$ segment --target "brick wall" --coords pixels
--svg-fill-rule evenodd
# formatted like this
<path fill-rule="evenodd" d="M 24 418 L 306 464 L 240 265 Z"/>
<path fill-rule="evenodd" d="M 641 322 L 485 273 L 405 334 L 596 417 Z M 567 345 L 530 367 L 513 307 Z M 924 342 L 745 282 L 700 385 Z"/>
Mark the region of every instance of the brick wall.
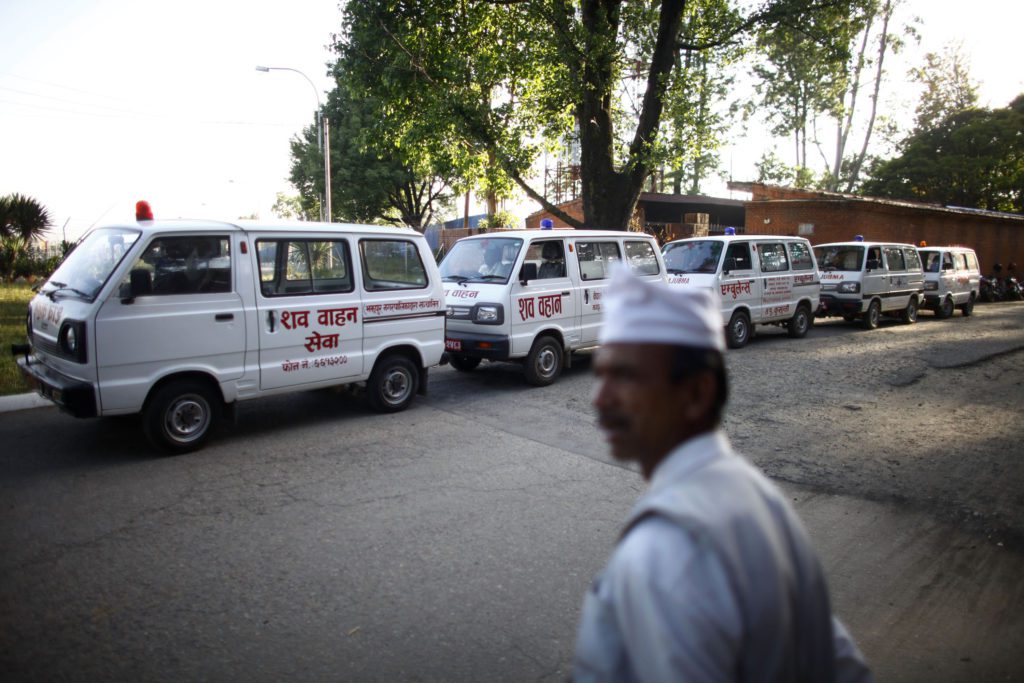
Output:
<path fill-rule="evenodd" d="M 858 234 L 871 241 L 895 241 L 917 245 L 922 241 L 934 246 L 959 245 L 973 248 L 978 254 L 983 272 L 989 272 L 993 264 L 1014 262 L 1024 267 L 1024 216 L 974 212 L 907 203 L 848 197 L 822 199 L 784 199 L 753 201 L 746 204 L 746 233 L 754 234 L 802 235 L 808 238 L 812 244 L 851 240 Z"/>

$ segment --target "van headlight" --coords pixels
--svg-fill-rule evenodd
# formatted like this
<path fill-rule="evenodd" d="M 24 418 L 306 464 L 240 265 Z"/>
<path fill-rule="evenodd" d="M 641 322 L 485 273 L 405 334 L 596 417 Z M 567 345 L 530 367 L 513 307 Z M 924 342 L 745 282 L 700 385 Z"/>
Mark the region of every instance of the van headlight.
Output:
<path fill-rule="evenodd" d="M 838 293 L 847 294 L 855 294 L 860 292 L 860 283 L 855 281 L 845 282 L 839 283 L 837 290 Z"/>
<path fill-rule="evenodd" d="M 66 320 L 63 323 L 58 334 L 58 345 L 63 354 L 75 361 L 80 363 L 84 363 L 86 359 L 85 328 L 85 323 L 81 321 Z"/>
<path fill-rule="evenodd" d="M 472 318 L 474 322 L 479 324 L 498 325 L 502 324 L 504 319 L 503 308 L 502 304 L 477 304 L 474 309 Z"/>

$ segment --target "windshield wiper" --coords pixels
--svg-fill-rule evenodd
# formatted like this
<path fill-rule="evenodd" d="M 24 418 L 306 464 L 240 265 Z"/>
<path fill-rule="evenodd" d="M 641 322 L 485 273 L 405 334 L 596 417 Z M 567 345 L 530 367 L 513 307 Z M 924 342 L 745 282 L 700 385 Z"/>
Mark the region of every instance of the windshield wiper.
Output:
<path fill-rule="evenodd" d="M 459 275 L 449 275 L 442 278 L 443 281 L 453 281 L 460 284 L 468 280 L 469 278 Z"/>
<path fill-rule="evenodd" d="M 467 281 L 499 281 L 504 282 L 507 278 L 507 276 L 504 276 L 492 274 L 485 275 L 481 275 L 475 276 L 471 278 L 467 278 Z"/>
<path fill-rule="evenodd" d="M 56 282 L 51 282 L 50 284 L 55 285 L 54 289 L 44 292 L 52 301 L 55 301 L 56 294 L 63 291 L 69 292 L 77 295 L 85 299 L 90 299 L 92 296 L 73 287 L 69 287 L 66 283 Z"/>
<path fill-rule="evenodd" d="M 699 272 L 699 271 L 680 269 L 667 268 L 667 273 L 677 275 L 685 274 L 689 274 Z"/>

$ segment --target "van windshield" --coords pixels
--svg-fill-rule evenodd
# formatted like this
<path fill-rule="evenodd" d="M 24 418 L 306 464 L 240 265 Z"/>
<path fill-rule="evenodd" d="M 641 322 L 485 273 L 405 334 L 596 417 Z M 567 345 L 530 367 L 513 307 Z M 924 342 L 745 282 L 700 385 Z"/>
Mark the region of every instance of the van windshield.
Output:
<path fill-rule="evenodd" d="M 723 242 L 716 240 L 697 240 L 666 244 L 663 255 L 667 271 L 672 274 L 697 273 L 716 273 L 718 266 L 719 260 L 723 247 Z"/>
<path fill-rule="evenodd" d="M 439 268 L 443 280 L 462 283 L 468 281 L 502 283 L 507 283 L 523 242 L 520 238 L 487 238 L 463 240 L 456 243 L 442 261 Z"/>
<path fill-rule="evenodd" d="M 91 232 L 76 245 L 56 271 L 50 276 L 41 292 L 53 299 L 59 296 L 72 296 L 93 301 L 107 280 L 142 233 L 137 229 L 119 228 L 101 228 Z"/>
<path fill-rule="evenodd" d="M 938 251 L 920 251 L 920 257 L 924 263 L 924 271 L 927 272 L 936 273 L 940 271 L 941 259 Z"/>
<path fill-rule="evenodd" d="M 837 245 L 835 246 L 825 246 L 813 247 L 820 271 L 861 271 L 864 255 L 864 247 L 853 245 Z"/>

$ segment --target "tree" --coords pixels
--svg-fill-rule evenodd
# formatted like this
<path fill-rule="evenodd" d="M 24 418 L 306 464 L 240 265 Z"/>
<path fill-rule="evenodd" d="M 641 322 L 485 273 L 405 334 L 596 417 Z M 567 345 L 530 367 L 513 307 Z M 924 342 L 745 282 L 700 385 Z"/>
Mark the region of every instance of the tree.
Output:
<path fill-rule="evenodd" d="M 871 179 L 863 185 L 864 194 L 992 210 L 1024 213 L 1024 93 L 1007 107 L 993 110 L 976 108 L 950 113 L 931 128 L 914 133 L 904 142 L 901 155 L 891 160 L 876 162 L 870 170 Z"/>
<path fill-rule="evenodd" d="M 915 123 L 914 132 L 921 132 L 931 129 L 952 114 L 975 107 L 977 103 L 977 83 L 970 77 L 968 60 L 962 53 L 962 45 L 952 44 L 945 47 L 941 53 L 928 53 L 925 57 L 925 65 L 910 71 L 911 78 L 922 85 L 924 89 L 915 111 Z"/>
<path fill-rule="evenodd" d="M 0 197 L 0 261 L 3 267 L 5 278 L 10 279 L 13 275 L 16 260 L 27 254 L 32 242 L 41 238 L 52 225 L 52 221 L 48 211 L 37 200 L 17 193 Z"/>
<path fill-rule="evenodd" d="M 334 70 L 337 87 L 328 96 L 325 112 L 331 129 L 332 213 L 350 220 L 362 222 L 380 222 L 405 225 L 421 231 L 430 223 L 438 204 L 448 200 L 454 169 L 446 152 L 433 153 L 421 145 L 408 144 L 399 131 L 390 129 L 390 119 L 384 115 L 373 97 L 353 97 L 344 64 L 339 61 Z M 310 215 L 315 207 L 315 188 L 323 187 L 322 150 L 318 146 L 316 128 L 311 126 L 303 131 L 303 137 L 292 140 L 292 164 L 291 180 L 302 196 L 302 213 Z"/>
<path fill-rule="evenodd" d="M 807 154 L 807 144 L 810 139 L 819 153 L 824 170 L 820 183 L 822 189 L 852 191 L 857 184 L 876 124 L 880 88 L 885 75 L 885 57 L 902 49 L 905 35 L 914 36 L 913 25 L 904 26 L 898 34 L 890 30 L 892 16 L 903 0 L 851 0 L 847 7 L 837 7 L 821 14 L 810 32 L 786 25 L 760 32 L 759 45 L 765 50 L 766 62 L 754 68 L 761 80 L 759 91 L 775 125 L 771 132 L 777 135 L 793 135 L 795 165 L 806 179 L 814 177 Z M 835 136 L 834 148 L 827 152 L 819 137 L 818 116 L 831 120 Z M 857 116 L 863 103 L 862 91 L 870 87 L 870 107 L 866 123 L 860 126 Z M 863 131 L 858 151 L 849 156 L 847 151 L 857 130 Z M 831 36 L 832 45 L 822 43 L 822 34 Z"/>
<path fill-rule="evenodd" d="M 837 0 L 771 0 L 753 9 L 743 2 L 704 2 L 693 16 L 693 40 L 682 40 L 683 18 L 697 0 L 666 0 L 656 3 L 632 3 L 616 0 L 439 0 L 429 3 L 395 0 L 370 0 L 346 5 L 344 28 L 335 45 L 366 93 L 375 96 L 390 119 L 430 122 L 419 129 L 453 149 L 465 149 L 469 157 L 486 159 L 482 166 L 496 180 L 503 175 L 569 225 L 626 228 L 644 182 L 664 156 L 664 139 L 660 131 L 667 93 L 672 85 L 679 50 L 703 52 L 735 43 L 760 26 L 786 22 L 800 26 L 812 21 L 817 12 L 846 4 Z M 545 148 L 571 136 L 579 139 L 583 221 L 576 220 L 554 206 L 530 184 L 531 167 Z M 625 117 L 620 95 L 630 71 L 632 64 L 644 83 L 635 116 Z"/>
<path fill-rule="evenodd" d="M 299 221 L 310 220 L 310 215 L 303 205 L 303 199 L 301 195 L 290 196 L 280 192 L 278 192 L 274 203 L 271 209 L 272 213 L 280 218 L 287 220 L 295 220 Z"/>

